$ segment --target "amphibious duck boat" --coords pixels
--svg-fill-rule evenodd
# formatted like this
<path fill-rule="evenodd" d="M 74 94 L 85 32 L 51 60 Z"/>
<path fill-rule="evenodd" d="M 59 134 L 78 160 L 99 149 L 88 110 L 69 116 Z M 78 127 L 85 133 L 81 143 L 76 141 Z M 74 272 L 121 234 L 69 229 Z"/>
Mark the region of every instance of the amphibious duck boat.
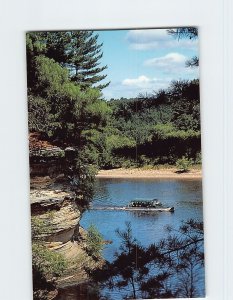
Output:
<path fill-rule="evenodd" d="M 157 199 L 147 200 L 143 200 L 138 199 L 131 201 L 125 208 L 125 210 L 129 210 L 144 211 L 167 211 L 174 212 L 174 207 L 163 207 L 162 203 Z"/>
<path fill-rule="evenodd" d="M 93 207 L 89 209 L 96 210 L 118 210 L 129 211 L 148 212 L 174 212 L 174 207 L 163 207 L 162 203 L 158 201 L 158 199 L 147 200 L 137 199 L 132 201 L 126 206 L 110 206 L 106 207 L 102 206 L 98 207 Z"/>
<path fill-rule="evenodd" d="M 129 207 L 134 207 L 151 208 L 157 208 L 162 206 L 162 203 L 157 200 L 159 199 L 145 200 L 136 199 L 136 200 L 131 201 L 128 206 Z"/>

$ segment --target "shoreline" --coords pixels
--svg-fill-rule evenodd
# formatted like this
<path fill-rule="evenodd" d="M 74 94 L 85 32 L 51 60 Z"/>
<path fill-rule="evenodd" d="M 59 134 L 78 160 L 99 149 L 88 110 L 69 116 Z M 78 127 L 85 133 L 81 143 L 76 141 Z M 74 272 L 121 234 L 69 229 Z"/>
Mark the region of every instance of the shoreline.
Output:
<path fill-rule="evenodd" d="M 157 179 L 202 179 L 202 171 L 199 169 L 192 169 L 188 172 L 182 173 L 176 173 L 177 169 L 173 168 L 163 169 L 148 169 L 148 170 L 141 168 L 128 168 L 130 169 L 118 168 L 120 169 L 101 170 L 97 173 L 96 178 L 124 178 L 131 179 L 129 178 L 136 179 L 145 178 L 152 179 L 156 178 Z"/>

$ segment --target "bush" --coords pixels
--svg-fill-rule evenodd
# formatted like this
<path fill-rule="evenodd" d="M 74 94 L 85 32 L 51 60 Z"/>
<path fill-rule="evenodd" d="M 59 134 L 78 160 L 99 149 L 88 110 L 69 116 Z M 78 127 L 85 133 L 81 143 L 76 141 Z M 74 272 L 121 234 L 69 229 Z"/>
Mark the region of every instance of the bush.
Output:
<path fill-rule="evenodd" d="M 32 248 L 32 257 L 33 279 L 33 300 L 44 300 L 48 299 L 48 293 L 55 289 L 55 278 L 61 276 L 67 267 L 67 262 L 61 254 L 53 252 L 47 248 L 43 245 L 38 243 L 33 243 Z"/>
<path fill-rule="evenodd" d="M 101 256 L 101 251 L 103 250 L 104 244 L 104 240 L 102 236 L 94 225 L 90 225 L 87 231 L 87 250 L 90 255 L 95 257 L 98 258 Z"/>
<path fill-rule="evenodd" d="M 32 260 L 33 270 L 34 270 L 39 273 L 44 277 L 48 279 L 50 279 L 54 277 L 61 276 L 67 266 L 67 263 L 64 257 L 60 254 L 52 251 L 47 248 L 43 245 L 37 243 L 33 243 L 32 248 Z"/>
<path fill-rule="evenodd" d="M 177 160 L 176 164 L 176 168 L 177 167 L 179 172 L 188 172 L 190 170 L 190 166 L 193 164 L 193 160 L 191 159 L 186 158 L 188 157 L 182 156 L 182 158 Z"/>
<path fill-rule="evenodd" d="M 40 217 L 36 216 L 32 216 L 31 219 L 31 227 L 32 241 L 34 242 L 38 242 L 42 243 L 44 241 L 44 237 L 50 233 L 51 231 L 51 226 L 48 221 L 44 220 L 46 219 L 41 219 Z M 49 215 L 48 219 L 50 220 L 52 217 L 53 212 L 51 212 L 47 215 Z"/>
<path fill-rule="evenodd" d="M 55 278 L 61 276 L 67 267 L 68 263 L 64 256 L 49 249 L 45 245 L 45 237 L 51 230 L 51 225 L 46 221 L 37 216 L 33 216 L 31 220 L 32 230 L 32 257 L 33 279 L 33 300 L 45 300 L 49 298 L 47 296 L 50 290 L 51 291 L 55 289 Z M 48 219 L 53 218 L 53 211 L 48 213 Z"/>
<path fill-rule="evenodd" d="M 198 164 L 202 164 L 202 157 L 201 152 L 198 152 L 196 155 L 195 163 Z"/>
<path fill-rule="evenodd" d="M 150 158 L 149 158 L 145 155 L 141 155 L 138 157 L 138 161 L 137 162 L 139 167 L 142 167 L 150 164 L 151 162 Z"/>

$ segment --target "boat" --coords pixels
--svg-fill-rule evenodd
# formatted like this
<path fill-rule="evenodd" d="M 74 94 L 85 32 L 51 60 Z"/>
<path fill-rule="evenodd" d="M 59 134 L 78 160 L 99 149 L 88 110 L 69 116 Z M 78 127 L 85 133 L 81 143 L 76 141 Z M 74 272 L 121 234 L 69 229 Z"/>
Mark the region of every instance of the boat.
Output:
<path fill-rule="evenodd" d="M 140 199 L 136 199 L 132 201 L 128 204 L 128 207 L 133 208 L 139 207 L 142 208 L 155 208 L 162 207 L 162 203 L 157 199 L 147 200 Z"/>
<path fill-rule="evenodd" d="M 136 199 L 132 201 L 125 207 L 125 210 L 144 211 L 165 211 L 174 212 L 174 207 L 163 207 L 162 203 L 157 199 L 147 200 L 140 199 Z"/>
<path fill-rule="evenodd" d="M 92 208 L 90 209 L 99 210 L 115 210 L 128 211 L 147 212 L 174 212 L 174 207 L 164 207 L 160 201 L 158 201 L 158 199 L 147 200 L 139 199 L 134 199 L 136 200 L 132 200 L 127 206 L 121 206 L 123 207 L 117 206 L 112 206 L 104 207 L 104 206 Z"/>

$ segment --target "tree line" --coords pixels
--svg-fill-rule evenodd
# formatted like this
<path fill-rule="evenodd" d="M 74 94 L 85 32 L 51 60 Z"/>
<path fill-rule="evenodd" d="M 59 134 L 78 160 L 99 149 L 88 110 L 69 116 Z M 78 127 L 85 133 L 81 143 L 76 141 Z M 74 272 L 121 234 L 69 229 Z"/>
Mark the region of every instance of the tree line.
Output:
<path fill-rule="evenodd" d="M 111 120 L 111 126 L 118 130 L 119 134 L 124 137 L 124 145 L 119 138 L 118 142 L 112 150 L 119 158 L 124 157 L 123 166 L 129 159 L 129 163 L 140 166 L 146 164 L 154 165 L 167 163 L 170 164 L 175 164 L 177 160 L 183 156 L 193 160 L 196 163 L 200 163 L 201 142 L 200 125 L 199 81 L 197 80 L 189 80 L 173 81 L 167 89 L 161 90 L 150 95 L 141 95 L 134 99 L 119 99 L 110 101 L 110 105 L 113 111 L 113 117 Z"/>
<path fill-rule="evenodd" d="M 200 120 L 199 83 L 198 79 L 173 81 L 168 88 L 131 99 L 122 98 L 105 101 L 101 91 L 110 83 L 106 81 L 106 74 L 107 66 L 101 66 L 101 59 L 103 54 L 101 50 L 102 44 L 98 44 L 98 36 L 91 31 L 69 31 L 65 32 L 31 32 L 27 34 L 28 103 L 29 119 L 29 130 L 41 132 L 48 139 L 61 146 L 76 146 L 79 150 L 76 154 L 75 163 L 80 172 L 81 164 L 84 169 L 91 165 L 100 168 L 108 168 L 164 164 L 175 164 L 178 159 L 185 157 L 196 163 L 200 163 L 201 142 L 200 137 Z M 179 33 L 179 37 L 190 32 Z M 191 31 L 192 39 L 196 32 Z M 174 31 L 170 34 L 178 34 Z"/>

